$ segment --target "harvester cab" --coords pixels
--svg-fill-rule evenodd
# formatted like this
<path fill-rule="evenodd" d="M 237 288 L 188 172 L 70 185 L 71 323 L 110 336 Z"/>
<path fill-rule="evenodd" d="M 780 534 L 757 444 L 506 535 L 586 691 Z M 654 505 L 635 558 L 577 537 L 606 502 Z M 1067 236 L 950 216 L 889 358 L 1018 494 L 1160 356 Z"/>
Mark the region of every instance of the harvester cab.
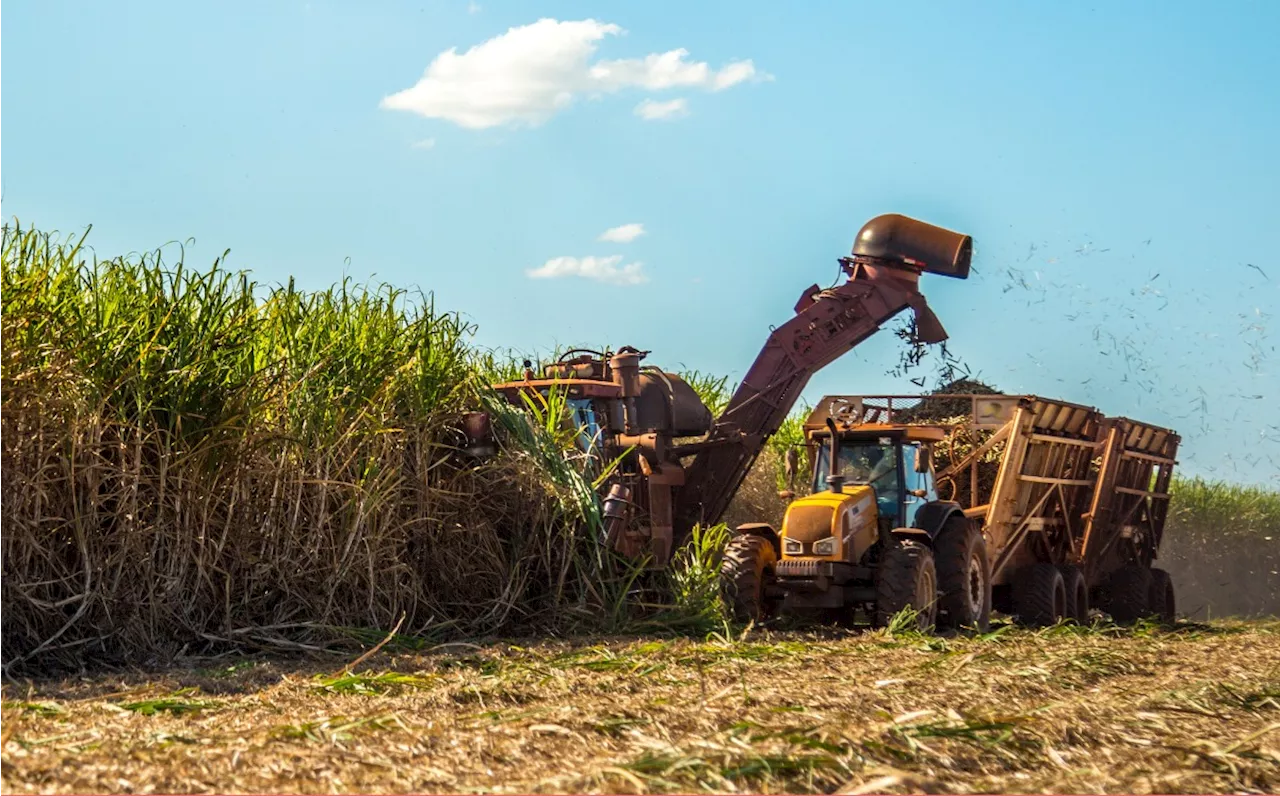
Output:
<path fill-rule="evenodd" d="M 529 399 L 546 403 L 562 399 L 565 418 L 577 432 L 576 446 L 590 455 L 600 471 L 611 470 L 602 503 L 607 543 L 630 557 L 650 556 L 650 566 L 660 569 L 669 562 L 674 544 L 674 491 L 684 483 L 679 440 L 704 436 L 712 427 L 713 417 L 694 389 L 677 374 L 641 364 L 649 352 L 626 346 L 616 351 L 569 350 L 536 373 L 529 363 L 522 380 L 493 385 L 513 404 Z"/>

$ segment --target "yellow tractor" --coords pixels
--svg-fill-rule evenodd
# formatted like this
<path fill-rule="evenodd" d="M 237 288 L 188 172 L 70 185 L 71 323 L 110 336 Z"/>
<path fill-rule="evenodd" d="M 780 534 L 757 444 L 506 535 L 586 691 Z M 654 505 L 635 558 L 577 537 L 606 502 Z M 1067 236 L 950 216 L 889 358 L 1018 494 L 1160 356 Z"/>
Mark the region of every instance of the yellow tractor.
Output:
<path fill-rule="evenodd" d="M 864 610 L 874 625 L 881 626 L 905 607 L 915 609 L 920 627 L 987 627 L 991 609 L 990 569 L 984 537 L 955 502 L 938 500 L 930 468 L 929 446 L 947 437 L 947 427 L 918 424 L 860 424 L 837 429 L 835 421 L 827 416 L 824 427 L 806 429 L 814 457 L 812 494 L 790 500 L 779 532 L 764 523 L 739 526 L 725 553 L 722 569 L 727 597 L 739 619 L 763 620 L 776 613 L 820 612 L 828 618 L 852 618 L 858 609 Z"/>
<path fill-rule="evenodd" d="M 813 466 L 812 494 L 789 501 L 780 530 L 760 523 L 739 526 L 727 548 L 721 571 L 727 597 L 739 619 L 760 620 L 780 611 L 822 610 L 849 618 L 861 608 L 879 626 L 908 606 L 918 612 L 920 627 L 986 627 L 993 607 L 1023 624 L 1043 626 L 1064 620 L 1087 622 L 1095 608 L 1122 623 L 1150 617 L 1171 623 L 1177 615 L 1170 575 L 1156 565 L 1168 510 L 1170 484 L 1180 438 L 1171 430 L 1123 417 L 1109 417 L 1094 408 L 1035 395 L 937 394 L 925 396 L 825 396 L 803 426 Z"/>

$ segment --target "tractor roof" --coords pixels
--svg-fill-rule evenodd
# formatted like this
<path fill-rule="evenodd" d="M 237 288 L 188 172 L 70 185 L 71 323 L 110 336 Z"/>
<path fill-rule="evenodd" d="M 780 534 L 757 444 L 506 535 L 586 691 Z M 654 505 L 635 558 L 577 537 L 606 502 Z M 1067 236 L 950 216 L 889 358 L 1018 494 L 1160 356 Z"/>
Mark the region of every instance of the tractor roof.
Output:
<path fill-rule="evenodd" d="M 837 429 L 842 439 L 872 438 L 887 437 L 912 441 L 934 442 L 945 439 L 949 431 L 949 426 L 921 424 L 896 424 L 864 423 L 860 424 L 837 425 Z M 829 433 L 825 425 L 817 426 L 806 424 L 805 431 L 807 436 L 818 438 L 827 437 Z"/>

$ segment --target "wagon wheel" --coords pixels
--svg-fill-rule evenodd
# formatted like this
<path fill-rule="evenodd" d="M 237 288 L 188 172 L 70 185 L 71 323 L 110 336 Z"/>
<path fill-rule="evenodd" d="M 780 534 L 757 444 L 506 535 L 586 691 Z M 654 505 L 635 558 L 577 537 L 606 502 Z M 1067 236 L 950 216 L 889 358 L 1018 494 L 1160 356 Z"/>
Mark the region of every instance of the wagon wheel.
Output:
<path fill-rule="evenodd" d="M 1068 596 L 1062 573 L 1054 564 L 1039 562 L 1028 566 L 1019 573 L 1015 583 L 1013 593 L 1014 611 L 1019 623 L 1027 626 L 1042 627 L 1054 625 L 1067 615 Z"/>

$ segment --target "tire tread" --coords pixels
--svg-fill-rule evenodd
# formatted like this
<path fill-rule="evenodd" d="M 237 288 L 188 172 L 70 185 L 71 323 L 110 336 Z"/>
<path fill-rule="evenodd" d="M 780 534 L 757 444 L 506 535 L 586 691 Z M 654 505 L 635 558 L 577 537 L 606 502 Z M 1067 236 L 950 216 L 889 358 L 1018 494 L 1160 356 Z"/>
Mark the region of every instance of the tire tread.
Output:
<path fill-rule="evenodd" d="M 760 621 L 767 617 L 768 609 L 762 598 L 764 584 L 761 580 L 760 558 L 773 558 L 772 544 L 767 540 L 758 536 L 744 535 L 732 538 L 725 548 L 720 569 L 722 594 L 734 617 L 739 621 Z"/>
<path fill-rule="evenodd" d="M 1014 589 L 1014 602 L 1015 614 L 1020 624 L 1043 627 L 1054 624 L 1062 618 L 1058 614 L 1056 606 L 1058 589 L 1063 591 L 1063 602 L 1065 607 L 1065 586 L 1061 573 L 1055 565 L 1041 562 L 1028 566 L 1020 575 Z"/>
<path fill-rule="evenodd" d="M 966 626 L 975 626 L 981 631 L 988 629 L 991 607 L 990 565 L 985 548 L 985 540 L 974 524 L 962 515 L 953 515 L 946 522 L 934 545 L 939 590 L 941 594 L 938 601 L 939 625 L 947 628 L 956 629 Z M 975 545 L 981 546 L 984 565 L 986 593 L 983 598 L 984 609 L 979 616 L 970 616 L 968 595 L 969 577 L 968 565 L 971 553 Z"/>
<path fill-rule="evenodd" d="M 903 541 L 888 546 L 880 563 L 877 584 L 877 599 L 874 614 L 874 624 L 878 627 L 886 627 L 895 614 L 912 604 L 915 598 L 917 581 L 921 567 L 933 565 L 932 551 L 921 543 L 913 541 Z"/>

